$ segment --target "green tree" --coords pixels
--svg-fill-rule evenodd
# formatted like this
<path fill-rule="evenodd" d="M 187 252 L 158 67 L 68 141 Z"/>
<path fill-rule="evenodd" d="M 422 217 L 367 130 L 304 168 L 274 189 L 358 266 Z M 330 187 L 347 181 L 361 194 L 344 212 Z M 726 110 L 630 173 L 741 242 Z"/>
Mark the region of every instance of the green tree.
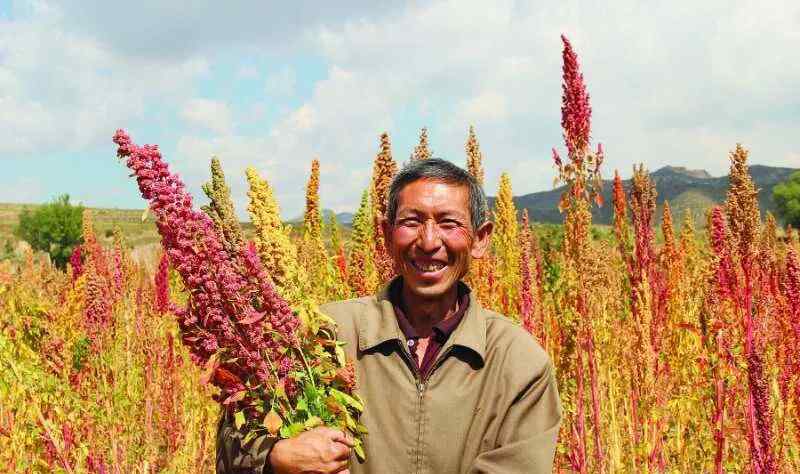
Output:
<path fill-rule="evenodd" d="M 795 228 L 800 227 L 800 170 L 791 174 L 787 181 L 777 184 L 773 189 L 773 198 L 776 204 L 777 210 L 779 215 L 786 224 L 790 224 Z"/>
<path fill-rule="evenodd" d="M 33 249 L 47 252 L 50 256 L 52 261 L 60 268 L 64 268 L 75 246 L 80 243 L 82 236 L 82 221 L 83 205 L 72 206 L 67 193 L 56 198 L 50 203 L 39 206 L 32 211 L 28 209 L 23 210 L 19 217 L 19 223 L 15 230 L 16 235 L 30 244 Z"/>

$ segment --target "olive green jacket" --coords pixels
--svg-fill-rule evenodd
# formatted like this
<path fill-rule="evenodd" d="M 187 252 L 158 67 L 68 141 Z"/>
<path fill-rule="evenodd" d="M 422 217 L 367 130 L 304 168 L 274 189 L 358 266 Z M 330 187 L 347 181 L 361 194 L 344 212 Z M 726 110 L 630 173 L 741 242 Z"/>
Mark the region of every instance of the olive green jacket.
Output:
<path fill-rule="evenodd" d="M 561 417 L 561 407 L 552 366 L 547 354 L 530 335 L 506 317 L 482 308 L 473 294 L 465 317 L 442 348 L 427 379 L 421 379 L 408 351 L 385 288 L 379 295 L 325 304 L 321 309 L 338 323 L 338 338 L 347 343 L 345 348 L 348 358 L 355 361 L 358 391 L 366 406 L 361 420 L 369 430 L 365 443 L 367 461 L 361 464 L 352 457 L 350 468 L 351 474 L 528 473 L 551 472 Z M 261 473 L 272 440 L 256 439 L 244 447 L 238 442 L 244 436 L 223 419 L 217 439 L 217 472 Z"/>

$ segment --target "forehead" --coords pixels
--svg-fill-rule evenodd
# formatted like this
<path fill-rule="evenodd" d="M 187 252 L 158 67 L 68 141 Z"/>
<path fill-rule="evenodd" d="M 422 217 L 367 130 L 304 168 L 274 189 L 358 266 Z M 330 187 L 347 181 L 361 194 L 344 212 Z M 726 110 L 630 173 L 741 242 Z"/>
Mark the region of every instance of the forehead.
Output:
<path fill-rule="evenodd" d="M 457 213 L 465 216 L 469 216 L 469 190 L 468 185 L 449 183 L 443 181 L 428 179 L 420 179 L 406 185 L 398 194 L 397 210 L 398 214 L 404 211 L 409 212 L 414 211 L 432 213 Z"/>

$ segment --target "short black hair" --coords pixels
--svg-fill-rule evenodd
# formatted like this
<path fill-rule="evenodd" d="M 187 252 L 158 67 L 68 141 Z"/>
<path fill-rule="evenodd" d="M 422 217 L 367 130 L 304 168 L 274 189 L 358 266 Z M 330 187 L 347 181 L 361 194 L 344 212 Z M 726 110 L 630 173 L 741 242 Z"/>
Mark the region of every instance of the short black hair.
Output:
<path fill-rule="evenodd" d="M 469 172 L 451 162 L 437 158 L 429 158 L 431 159 L 415 160 L 408 163 L 396 174 L 391 183 L 388 197 L 387 216 L 388 221 L 393 223 L 397 215 L 399 194 L 402 189 L 413 182 L 423 179 L 439 181 L 450 184 L 467 186 L 469 193 L 469 211 L 473 230 L 475 231 L 487 221 L 488 208 L 485 194 L 481 186 Z"/>

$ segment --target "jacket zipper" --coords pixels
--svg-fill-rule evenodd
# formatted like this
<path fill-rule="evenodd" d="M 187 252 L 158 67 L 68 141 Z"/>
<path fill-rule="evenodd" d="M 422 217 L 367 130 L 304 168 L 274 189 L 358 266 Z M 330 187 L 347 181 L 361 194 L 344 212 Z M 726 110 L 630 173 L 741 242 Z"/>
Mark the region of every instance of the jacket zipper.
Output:
<path fill-rule="evenodd" d="M 429 371 L 425 380 L 425 381 L 429 380 L 432 375 L 442 364 L 451 351 L 452 353 L 453 346 L 451 345 L 443 352 L 438 356 L 433 367 Z"/>
<path fill-rule="evenodd" d="M 419 398 L 418 399 L 418 415 L 419 417 L 416 464 L 418 473 L 422 472 L 422 447 L 424 424 L 424 411 L 423 406 L 426 383 L 423 381 L 418 381 L 417 385 Z"/>
<path fill-rule="evenodd" d="M 405 357 L 407 362 L 412 369 L 415 377 L 418 394 L 418 417 L 419 421 L 416 451 L 416 472 L 421 472 L 421 467 L 422 451 L 421 446 L 423 434 L 423 407 L 424 395 L 427 388 L 427 383 L 434 372 L 443 362 L 452 350 L 452 346 L 448 347 L 444 352 L 440 354 L 433 366 L 424 378 L 421 374 L 409 351 L 401 344 L 402 348 L 401 351 Z"/>
<path fill-rule="evenodd" d="M 414 375 L 414 381 L 417 386 L 417 442 L 414 450 L 416 455 L 414 473 L 420 472 L 422 453 L 422 449 L 420 445 L 422 444 L 422 402 L 425 397 L 425 383 L 422 379 L 422 375 L 419 370 L 419 368 L 405 345 L 400 343 L 400 351 Z"/>
<path fill-rule="evenodd" d="M 421 471 L 421 448 L 423 424 L 423 403 L 426 384 L 412 356 L 404 344 L 401 344 L 401 352 L 410 368 L 411 368 L 415 378 L 416 387 L 418 392 L 418 409 L 417 413 L 418 427 L 417 440 L 415 448 L 416 457 L 415 462 L 415 472 L 418 473 Z"/>

